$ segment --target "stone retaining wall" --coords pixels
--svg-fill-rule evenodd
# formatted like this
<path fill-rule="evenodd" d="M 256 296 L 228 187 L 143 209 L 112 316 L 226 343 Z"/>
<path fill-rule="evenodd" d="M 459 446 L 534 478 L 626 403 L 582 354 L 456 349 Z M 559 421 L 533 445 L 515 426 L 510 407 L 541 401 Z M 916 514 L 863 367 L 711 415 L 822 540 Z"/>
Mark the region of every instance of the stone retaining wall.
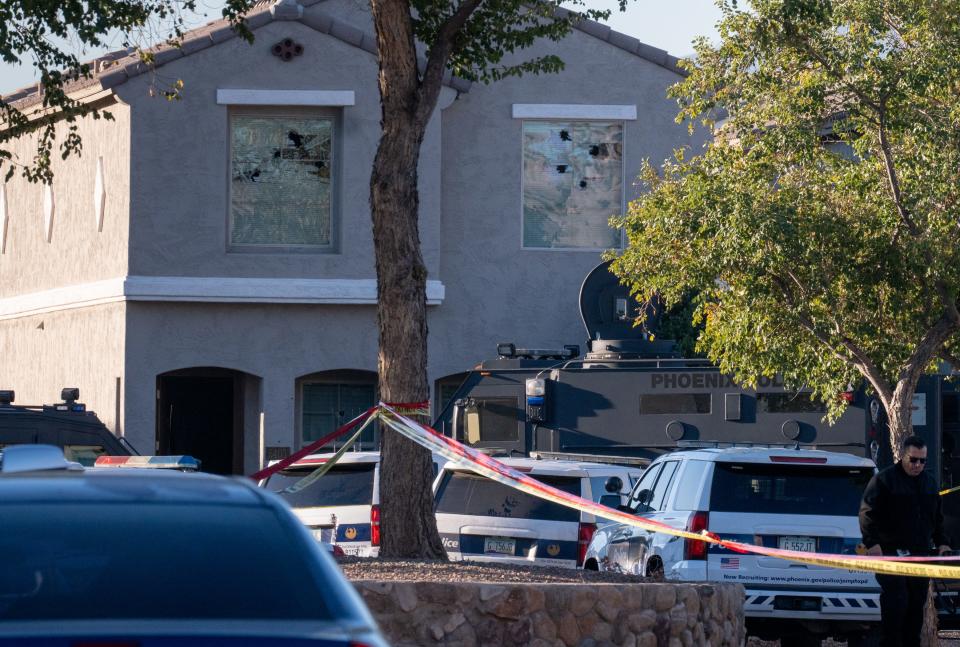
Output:
<path fill-rule="evenodd" d="M 744 592 L 740 585 L 652 583 L 648 584 L 521 584 L 355 581 L 354 586 L 359 590 L 390 643 L 398 647 L 417 645 L 456 645 L 464 647 L 506 647 L 529 645 L 536 647 L 598 647 L 615 645 L 628 647 L 734 646 L 742 645 L 745 637 L 742 606 Z"/>

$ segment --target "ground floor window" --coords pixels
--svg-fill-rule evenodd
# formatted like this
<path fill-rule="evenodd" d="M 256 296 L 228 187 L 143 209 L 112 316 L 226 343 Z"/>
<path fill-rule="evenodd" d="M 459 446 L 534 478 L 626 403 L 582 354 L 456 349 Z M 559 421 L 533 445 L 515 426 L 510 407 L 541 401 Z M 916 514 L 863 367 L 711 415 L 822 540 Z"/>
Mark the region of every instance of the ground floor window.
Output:
<path fill-rule="evenodd" d="M 302 389 L 302 443 L 306 445 L 326 436 L 376 403 L 376 384 L 322 383 L 304 383 Z M 369 450 L 377 449 L 378 435 L 375 423 L 367 428 L 359 439 L 360 449 Z M 343 436 L 327 447 L 340 446 L 347 436 Z"/>

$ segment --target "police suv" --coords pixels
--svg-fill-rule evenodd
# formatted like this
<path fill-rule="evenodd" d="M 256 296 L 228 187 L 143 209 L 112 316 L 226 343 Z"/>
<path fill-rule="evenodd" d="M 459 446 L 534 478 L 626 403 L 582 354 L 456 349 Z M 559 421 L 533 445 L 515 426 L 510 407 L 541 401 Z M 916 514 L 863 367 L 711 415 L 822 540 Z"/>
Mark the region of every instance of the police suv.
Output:
<path fill-rule="evenodd" d="M 379 515 L 379 452 L 366 451 L 345 453 L 330 470 L 316 481 L 296 492 L 282 492 L 287 488 L 297 483 L 317 470 L 332 457 L 332 453 L 310 455 L 275 473 L 261 483 L 263 487 L 280 495 L 289 505 L 318 541 L 337 545 L 347 554 L 375 558 L 379 553 L 380 540 Z"/>
<path fill-rule="evenodd" d="M 282 491 L 310 475 L 333 457 L 333 453 L 312 454 L 275 473 L 259 484 L 279 494 L 289 505 L 318 541 L 338 546 L 345 554 L 367 557 L 378 557 L 380 544 L 380 507 L 379 486 L 380 476 L 380 451 L 350 451 L 341 456 L 330 470 L 317 480 L 295 492 Z M 434 454 L 433 459 L 434 477 L 445 459 Z M 272 466 L 280 461 L 271 461 Z"/>
<path fill-rule="evenodd" d="M 861 539 L 857 514 L 862 493 L 876 469 L 871 460 L 843 453 L 801 449 L 742 447 L 686 449 L 662 456 L 653 462 L 633 489 L 626 510 L 679 529 L 695 532 L 707 529 L 726 539 L 787 550 L 853 555 Z M 879 588 L 872 574 L 796 563 L 772 557 L 735 553 L 719 547 L 618 523 L 599 527 L 585 554 L 585 567 L 686 581 L 716 581 L 742 584 L 746 590 L 744 609 L 750 633 L 763 637 L 802 637 L 815 640 L 824 635 L 842 636 L 854 643 L 865 639 L 880 620 Z"/>
<path fill-rule="evenodd" d="M 468 467 L 448 462 L 435 482 L 435 508 L 438 531 L 450 559 L 576 567 L 582 565 L 587 546 L 597 527 L 598 519 L 590 514 L 536 497 L 474 473 Z M 563 460 L 504 458 L 501 462 L 540 481 L 570 494 L 616 507 L 643 471 L 638 467 Z"/>

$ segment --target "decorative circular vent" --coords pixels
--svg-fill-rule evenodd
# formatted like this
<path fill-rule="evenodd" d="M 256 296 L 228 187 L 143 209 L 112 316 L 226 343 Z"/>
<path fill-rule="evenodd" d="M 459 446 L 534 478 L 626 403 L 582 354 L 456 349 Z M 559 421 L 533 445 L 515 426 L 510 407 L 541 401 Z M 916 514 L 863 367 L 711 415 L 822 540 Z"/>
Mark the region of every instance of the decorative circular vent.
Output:
<path fill-rule="evenodd" d="M 271 49 L 272 53 L 280 58 L 284 61 L 289 61 L 296 56 L 300 56 L 303 52 L 304 48 L 301 44 L 297 43 L 290 38 L 287 38 L 273 45 Z"/>

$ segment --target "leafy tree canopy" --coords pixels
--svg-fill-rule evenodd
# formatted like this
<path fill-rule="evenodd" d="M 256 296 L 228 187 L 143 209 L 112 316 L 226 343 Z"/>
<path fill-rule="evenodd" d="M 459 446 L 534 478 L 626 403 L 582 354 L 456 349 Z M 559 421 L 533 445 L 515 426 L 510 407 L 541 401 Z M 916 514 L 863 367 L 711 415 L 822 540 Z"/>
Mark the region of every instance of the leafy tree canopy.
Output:
<path fill-rule="evenodd" d="M 49 182 L 52 178 L 50 166 L 51 155 L 58 153 L 64 158 L 81 150 L 82 143 L 74 123 L 77 117 L 91 113 L 95 118 L 110 118 L 109 113 L 79 102 L 69 95 L 70 84 L 94 74 L 88 62 L 80 60 L 77 52 L 105 47 L 119 38 L 124 48 L 138 49 L 143 41 L 161 39 L 157 34 L 166 34 L 167 43 L 177 44 L 184 32 L 185 15 L 196 10 L 196 0 L 0 0 L 0 59 L 7 63 L 31 62 L 38 72 L 42 101 L 20 111 L 15 101 L 9 102 L 0 97 L 0 170 L 7 181 L 18 169 L 27 180 Z M 33 132 L 39 132 L 36 156 L 31 160 L 14 160 L 4 145 L 11 140 Z M 250 38 L 250 33 L 242 23 L 242 14 L 254 0 L 228 0 L 222 11 L 244 37 Z M 71 125 L 62 140 L 57 142 L 56 123 L 62 119 Z M 152 60 L 148 49 L 142 49 L 141 58 L 148 63 Z"/>
<path fill-rule="evenodd" d="M 958 0 L 755 0 L 748 11 L 724 1 L 719 46 L 699 40 L 689 76 L 670 90 L 682 108 L 677 120 L 712 127 L 714 135 L 701 155 L 690 157 L 679 152 L 659 169 L 646 164 L 640 177 L 648 191 L 615 224 L 626 228 L 630 245 L 613 265 L 641 299 L 659 294 L 669 307 L 696 293 L 695 318 L 704 325 L 697 348 L 745 383 L 780 372 L 791 386 L 813 388 L 838 414 L 844 405 L 835 395 L 865 376 L 887 408 L 900 406 L 960 326 L 957 304 L 960 276 L 960 31 Z"/>
<path fill-rule="evenodd" d="M 63 158 L 80 152 L 83 146 L 74 124 L 78 117 L 89 114 L 96 118 L 110 118 L 110 114 L 70 97 L 70 84 L 96 73 L 76 52 L 101 48 L 119 38 L 122 47 L 138 51 L 146 64 L 153 62 L 149 46 L 160 40 L 177 46 L 185 30 L 185 17 L 198 8 L 195 0 L 0 0 L 0 59 L 8 63 L 31 61 L 38 73 L 43 101 L 20 111 L 15 101 L 7 102 L 0 96 L 0 172 L 7 181 L 18 171 L 31 182 L 52 180 L 51 155 L 58 154 Z M 413 34 L 435 58 L 437 71 L 448 69 L 462 78 L 485 83 L 525 73 L 556 72 L 564 66 L 556 55 L 547 55 L 517 62 L 504 63 L 504 57 L 543 38 L 557 40 L 568 34 L 579 18 L 601 20 L 609 17 L 609 10 L 558 11 L 558 3 L 511 0 L 415 0 L 408 5 Z M 252 35 L 242 20 L 256 0 L 227 0 L 222 11 L 243 37 L 252 41 Z M 14 159 L 4 143 L 33 132 L 39 133 L 35 158 L 31 160 Z M 179 81 L 157 94 L 176 99 L 184 85 Z M 58 142 L 55 124 L 61 120 L 70 124 Z M 576 8 L 584 6 L 583 0 L 572 0 L 564 4 Z M 617 0 L 622 11 L 628 0 Z"/>

